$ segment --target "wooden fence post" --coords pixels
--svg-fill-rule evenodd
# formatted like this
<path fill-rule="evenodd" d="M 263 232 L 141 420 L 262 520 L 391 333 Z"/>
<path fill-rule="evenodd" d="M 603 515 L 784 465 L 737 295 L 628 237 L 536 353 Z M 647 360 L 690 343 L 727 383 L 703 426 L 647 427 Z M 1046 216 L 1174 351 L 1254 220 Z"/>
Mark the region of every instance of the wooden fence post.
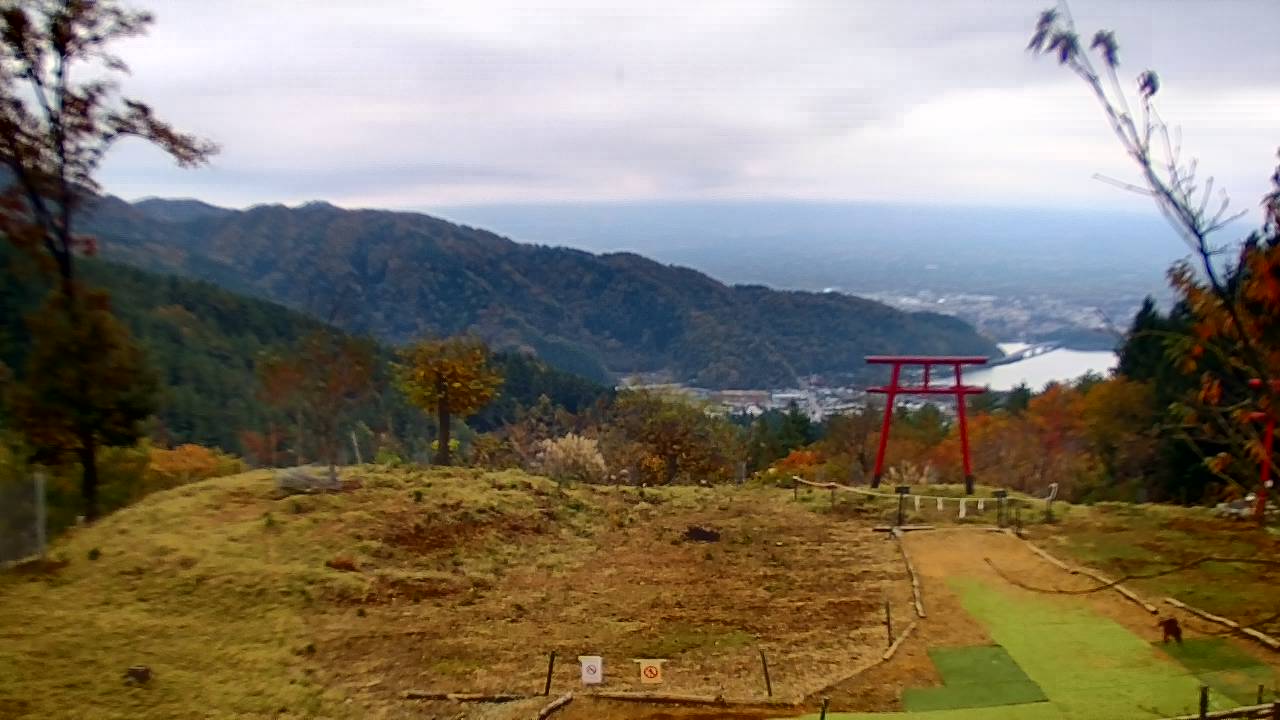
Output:
<path fill-rule="evenodd" d="M 46 493 L 46 477 L 44 469 L 38 469 L 34 472 L 33 481 L 34 487 L 36 546 L 37 552 L 42 559 L 46 556 L 47 544 L 46 528 L 47 524 Z"/>
<path fill-rule="evenodd" d="M 358 441 L 354 429 L 350 433 L 352 445 L 355 453 L 357 465 L 363 465 L 362 457 Z"/>
<path fill-rule="evenodd" d="M 550 690 L 553 676 L 553 672 L 556 656 L 556 651 L 553 650 L 550 654 L 549 659 L 546 681 L 543 695 L 548 697 Z"/>
<path fill-rule="evenodd" d="M 767 659 L 764 651 L 760 650 L 759 652 L 761 660 L 764 678 L 765 679 L 767 695 L 769 698 L 773 697 L 772 688 Z"/>
<path fill-rule="evenodd" d="M 886 600 L 884 605 L 885 609 L 885 620 L 887 632 L 887 644 L 891 646 L 894 640 L 890 600 Z"/>

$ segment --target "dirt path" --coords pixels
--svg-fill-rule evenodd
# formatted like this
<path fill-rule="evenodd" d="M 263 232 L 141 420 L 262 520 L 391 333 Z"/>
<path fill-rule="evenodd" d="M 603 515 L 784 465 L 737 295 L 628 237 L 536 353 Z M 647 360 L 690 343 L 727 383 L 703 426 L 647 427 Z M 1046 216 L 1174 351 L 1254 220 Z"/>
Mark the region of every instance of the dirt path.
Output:
<path fill-rule="evenodd" d="M 907 536 L 907 548 L 930 589 L 934 604 L 942 603 L 949 625 L 957 624 L 956 618 L 963 617 L 966 624 L 978 626 L 959 606 L 947 583 L 948 577 L 962 577 L 1007 588 L 1011 591 L 1073 604 L 1082 602 L 1091 611 L 1115 621 L 1141 637 L 1160 639 L 1155 616 L 1115 591 L 1107 590 L 1085 594 L 1059 595 L 1029 591 L 1012 585 L 1007 578 L 1012 578 L 1029 587 L 1053 591 L 1076 591 L 1097 588 L 1098 582 L 1084 576 L 1067 573 L 1030 550 L 1026 542 L 1002 533 L 957 530 L 951 531 L 943 530 Z M 1177 617 L 1188 637 L 1216 634 L 1217 628 L 1187 614 L 1167 606 L 1160 609 L 1162 615 Z M 949 644 L 950 630 L 930 627 L 929 638 L 933 645 Z M 965 636 L 964 644 L 975 643 L 971 636 Z M 1159 607 L 1159 598 L 1145 598 Z"/>

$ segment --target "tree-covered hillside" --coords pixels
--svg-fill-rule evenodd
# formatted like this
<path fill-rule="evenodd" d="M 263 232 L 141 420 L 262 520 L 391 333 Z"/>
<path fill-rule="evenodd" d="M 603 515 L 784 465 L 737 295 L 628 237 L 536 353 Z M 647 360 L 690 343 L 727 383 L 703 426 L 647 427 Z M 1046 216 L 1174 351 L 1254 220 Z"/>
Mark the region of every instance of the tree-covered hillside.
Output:
<path fill-rule="evenodd" d="M 328 329 L 322 322 L 272 302 L 241 296 L 206 282 L 160 275 L 108 261 L 84 261 L 85 282 L 110 291 L 112 308 L 142 344 L 161 384 L 160 406 L 153 433 L 172 444 L 192 442 L 243 453 L 241 433 L 261 430 L 279 414 L 259 399 L 255 362 L 267 353 L 286 354 L 307 335 Z M 518 406 L 532 406 L 543 393 L 555 403 L 577 413 L 610 391 L 599 384 L 554 369 L 528 355 L 501 352 L 494 360 L 506 378 L 498 398 L 470 423 L 476 430 L 486 430 L 513 419 Z M 24 259 L 0 245 L 0 361 L 21 375 L 29 342 L 23 317 L 38 305 L 47 289 Z M 408 442 L 430 440 L 429 419 L 407 405 L 392 388 L 383 387 L 356 415 L 360 422 Z M 392 360 L 392 349 L 384 345 L 377 350 L 381 364 Z"/>
<path fill-rule="evenodd" d="M 527 349 L 556 367 L 601 381 L 632 373 L 650 372 L 710 387 L 763 387 L 788 385 L 804 374 L 861 374 L 864 355 L 895 352 L 999 355 L 993 343 L 962 322 L 934 314 L 901 312 L 875 302 L 845 295 L 776 291 L 756 286 L 727 286 L 695 270 L 665 265 L 628 253 L 599 255 L 563 248 L 519 244 L 486 231 L 460 226 L 422 214 L 342 209 L 320 202 L 296 207 L 260 206 L 244 211 L 219 210 L 191 202 L 149 200 L 134 206 L 115 198 L 103 198 L 83 229 L 101 236 L 107 256 L 141 266 L 205 279 L 231 289 L 267 298 L 326 319 L 348 330 L 399 343 L 418 336 L 475 332 L 498 347 Z"/>

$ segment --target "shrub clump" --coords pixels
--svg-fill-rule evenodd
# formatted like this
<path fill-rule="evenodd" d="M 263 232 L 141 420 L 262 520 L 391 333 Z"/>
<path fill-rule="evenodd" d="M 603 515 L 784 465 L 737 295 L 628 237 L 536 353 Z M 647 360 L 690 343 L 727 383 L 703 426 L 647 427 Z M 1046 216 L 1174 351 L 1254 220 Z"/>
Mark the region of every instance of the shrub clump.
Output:
<path fill-rule="evenodd" d="M 539 443 L 539 465 L 546 475 L 559 482 L 600 482 L 608 475 L 608 469 L 595 439 L 571 433 L 560 438 L 544 440 Z"/>

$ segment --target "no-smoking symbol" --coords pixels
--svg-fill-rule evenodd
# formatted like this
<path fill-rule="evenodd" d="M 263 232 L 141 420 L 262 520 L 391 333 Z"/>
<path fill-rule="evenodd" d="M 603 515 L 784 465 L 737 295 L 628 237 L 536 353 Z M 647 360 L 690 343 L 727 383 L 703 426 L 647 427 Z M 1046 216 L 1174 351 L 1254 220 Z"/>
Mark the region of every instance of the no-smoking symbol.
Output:
<path fill-rule="evenodd" d="M 581 680 L 584 684 L 591 685 L 596 685 L 602 683 L 602 678 L 603 658 L 599 656 L 579 656 L 579 660 L 581 664 Z"/>
<path fill-rule="evenodd" d="M 640 664 L 640 682 L 644 684 L 658 684 L 662 683 L 662 669 L 661 665 L 664 660 L 646 659 L 638 659 L 634 661 Z"/>

